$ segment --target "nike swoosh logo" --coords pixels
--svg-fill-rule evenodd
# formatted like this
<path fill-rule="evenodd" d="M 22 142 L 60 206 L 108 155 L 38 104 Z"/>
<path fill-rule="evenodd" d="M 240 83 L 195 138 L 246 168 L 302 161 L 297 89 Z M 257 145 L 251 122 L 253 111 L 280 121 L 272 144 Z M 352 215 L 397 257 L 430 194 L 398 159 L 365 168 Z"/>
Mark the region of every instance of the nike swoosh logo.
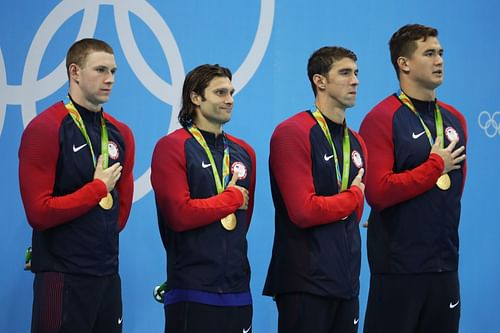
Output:
<path fill-rule="evenodd" d="M 208 168 L 208 167 L 212 165 L 210 163 L 206 164 L 204 163 L 206 162 L 202 161 L 202 168 Z"/>
<path fill-rule="evenodd" d="M 120 319 L 119 317 L 117 321 L 119 326 L 120 324 L 121 326 L 122 320 L 121 316 Z"/>
<path fill-rule="evenodd" d="M 80 146 L 76 147 L 75 146 L 73 143 L 73 152 L 75 152 L 75 153 L 82 149 L 86 146 L 87 146 L 87 143 L 84 144 Z"/>
<path fill-rule="evenodd" d="M 413 139 L 417 139 L 424 134 L 425 134 L 425 131 L 423 131 L 417 134 L 416 135 L 413 131 L 412 136 Z"/>
<path fill-rule="evenodd" d="M 251 324 L 250 326 L 248 329 L 244 329 L 244 327 L 242 331 L 244 333 L 246 333 L 250 332 L 251 328 Z"/>
<path fill-rule="evenodd" d="M 324 160 L 327 161 L 328 161 L 334 157 L 334 155 L 331 155 L 327 156 L 325 152 L 324 156 Z"/>
<path fill-rule="evenodd" d="M 461 301 L 458 301 L 455 303 L 450 302 L 449 304 L 449 308 L 452 309 L 456 307 L 460 302 Z"/>
<path fill-rule="evenodd" d="M 353 322 L 355 326 L 356 325 L 357 325 L 359 321 L 359 318 L 355 318 Z"/>

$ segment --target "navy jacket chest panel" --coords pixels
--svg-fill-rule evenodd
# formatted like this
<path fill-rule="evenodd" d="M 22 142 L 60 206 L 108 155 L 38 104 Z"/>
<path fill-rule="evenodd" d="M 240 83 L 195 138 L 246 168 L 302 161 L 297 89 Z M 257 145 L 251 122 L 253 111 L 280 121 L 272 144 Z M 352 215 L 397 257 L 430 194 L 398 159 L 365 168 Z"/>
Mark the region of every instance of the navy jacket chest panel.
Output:
<path fill-rule="evenodd" d="M 337 175 L 335 169 L 335 163 L 332 150 L 329 143 L 318 124 L 311 128 L 310 134 L 312 171 L 316 194 L 321 195 L 332 195 L 338 193 Z M 331 131 L 332 138 L 337 154 L 339 162 L 339 167 L 342 174 L 343 171 L 343 151 L 342 147 L 343 131 Z M 359 142 L 349 130 L 350 145 L 351 153 L 356 150 L 361 157 L 363 166 L 365 165 L 363 153 Z M 353 163 L 352 156 L 350 156 L 350 164 L 348 188 L 360 169 Z"/>
<path fill-rule="evenodd" d="M 217 190 L 211 165 L 209 166 L 210 162 L 204 150 L 198 142 L 194 139 L 188 139 L 185 144 L 185 150 L 187 173 L 191 198 L 207 198 L 217 194 Z M 247 174 L 245 179 L 238 180 L 237 185 L 242 186 L 248 189 L 250 182 L 250 175 L 252 170 L 251 159 L 247 152 L 234 142 L 228 141 L 230 160 L 230 166 L 236 162 L 240 162 L 244 164 L 247 170 Z M 220 177 L 222 177 L 222 161 L 224 154 L 224 146 L 221 144 L 216 147 L 209 146 L 211 152 L 217 168 Z M 231 169 L 229 178 L 231 178 Z"/>
<path fill-rule="evenodd" d="M 411 110 L 403 106 L 394 114 L 393 121 L 393 138 L 395 154 L 394 171 L 399 172 L 412 169 L 420 165 L 428 159 L 431 148 L 429 140 L 419 119 Z M 443 119 L 443 128 L 445 132 L 447 128 L 452 127 L 457 133 L 459 137 L 459 141 L 456 147 L 465 145 L 463 128 L 457 118 L 452 115 L 449 111 L 440 107 Z M 437 135 L 436 130 L 434 112 L 428 112 L 420 114 L 431 134 L 434 141 Z M 450 142 L 445 133 L 444 138 L 444 147 L 449 146 Z"/>
<path fill-rule="evenodd" d="M 67 116 L 62 122 L 59 135 L 60 139 L 60 151 L 56 174 L 56 183 L 54 189 L 54 195 L 62 195 L 74 192 L 93 179 L 94 171 L 95 170 L 90 149 L 83 135 L 70 116 Z M 109 149 L 110 154 L 108 166 L 110 166 L 117 162 L 123 163 L 125 155 L 125 147 L 124 140 L 119 131 L 114 125 L 106 120 L 106 126 L 108 133 L 109 146 L 114 148 Z M 100 122 L 85 123 L 86 129 L 92 144 L 96 159 L 101 153 L 101 126 Z"/>

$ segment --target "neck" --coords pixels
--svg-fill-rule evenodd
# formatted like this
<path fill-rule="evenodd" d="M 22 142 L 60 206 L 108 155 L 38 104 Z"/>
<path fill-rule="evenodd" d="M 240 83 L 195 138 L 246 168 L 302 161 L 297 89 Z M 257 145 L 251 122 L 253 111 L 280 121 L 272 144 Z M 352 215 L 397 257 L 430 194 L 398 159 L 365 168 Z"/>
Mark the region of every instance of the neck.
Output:
<path fill-rule="evenodd" d="M 92 103 L 85 98 L 84 99 L 83 95 L 79 89 L 75 89 L 70 86 L 70 89 L 69 93 L 73 101 L 79 105 L 92 112 L 99 112 L 103 109 L 101 104 L 97 104 L 97 105 Z"/>
<path fill-rule="evenodd" d="M 202 122 L 194 121 L 193 124 L 199 129 L 213 134 L 217 137 L 218 135 L 222 134 L 223 130 L 223 128 L 221 124 L 214 124 L 207 122 Z"/>
<path fill-rule="evenodd" d="M 323 115 L 335 123 L 339 124 L 343 124 L 345 120 L 345 108 L 334 105 L 333 104 L 328 102 L 331 99 L 325 100 L 327 99 L 320 98 L 319 95 L 316 99 L 316 105 Z"/>
<path fill-rule="evenodd" d="M 425 101 L 434 101 L 435 99 L 436 94 L 435 93 L 435 89 L 427 89 L 423 87 L 417 86 L 408 82 L 407 83 L 405 79 L 400 82 L 400 87 L 403 92 L 408 96 L 418 100 Z"/>

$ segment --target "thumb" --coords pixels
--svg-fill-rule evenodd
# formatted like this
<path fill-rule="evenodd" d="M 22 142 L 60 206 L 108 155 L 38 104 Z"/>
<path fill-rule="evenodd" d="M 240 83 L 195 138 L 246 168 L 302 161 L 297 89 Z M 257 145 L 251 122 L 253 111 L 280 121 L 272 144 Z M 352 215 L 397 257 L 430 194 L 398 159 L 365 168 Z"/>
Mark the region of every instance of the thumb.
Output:
<path fill-rule="evenodd" d="M 238 180 L 238 174 L 237 172 L 233 172 L 232 177 L 228 185 L 228 186 L 233 185 L 235 185 Z"/>

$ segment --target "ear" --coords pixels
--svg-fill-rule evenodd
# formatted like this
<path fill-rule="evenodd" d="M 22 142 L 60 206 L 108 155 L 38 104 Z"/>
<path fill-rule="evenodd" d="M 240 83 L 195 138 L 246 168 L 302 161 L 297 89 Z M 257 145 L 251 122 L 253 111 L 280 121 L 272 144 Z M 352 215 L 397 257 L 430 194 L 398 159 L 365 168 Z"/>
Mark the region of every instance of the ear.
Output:
<path fill-rule="evenodd" d="M 80 69 L 76 64 L 72 63 L 71 65 L 70 63 L 68 70 L 70 78 L 77 83 L 79 83 L 80 79 L 79 77 L 80 73 Z"/>
<path fill-rule="evenodd" d="M 199 106 L 200 106 L 201 100 L 201 96 L 196 93 L 197 92 L 191 91 L 190 96 L 191 101 L 194 105 Z"/>
<path fill-rule="evenodd" d="M 409 59 L 401 56 L 397 58 L 397 63 L 399 68 L 402 72 L 407 73 L 410 71 L 409 64 Z"/>
<path fill-rule="evenodd" d="M 326 78 L 323 76 L 319 74 L 314 74 L 313 77 L 313 81 L 317 88 L 320 89 L 325 89 L 326 87 Z"/>

